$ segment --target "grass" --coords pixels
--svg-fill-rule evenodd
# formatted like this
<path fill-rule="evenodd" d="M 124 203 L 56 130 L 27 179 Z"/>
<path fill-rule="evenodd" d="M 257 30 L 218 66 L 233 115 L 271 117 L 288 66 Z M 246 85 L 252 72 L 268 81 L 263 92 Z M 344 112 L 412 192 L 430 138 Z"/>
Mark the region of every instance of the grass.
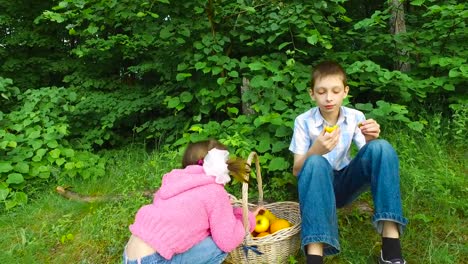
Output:
<path fill-rule="evenodd" d="M 3 263 L 119 263 L 124 245 L 129 236 L 128 225 L 132 223 L 135 214 L 139 207 L 152 201 L 143 195 L 143 190 L 155 190 L 159 185 L 163 174 L 178 164 L 179 154 L 175 152 L 146 153 L 143 146 L 131 146 L 122 150 L 109 151 L 102 154 L 109 157 L 110 165 L 106 176 L 98 180 L 84 181 L 77 179 L 58 179 L 50 182 L 46 188 L 36 190 L 30 202 L 26 206 L 3 212 L 0 216 L 0 258 Z M 402 194 L 405 214 L 411 220 L 402 239 L 403 250 L 408 263 L 468 263 L 468 227 L 467 218 L 468 192 L 466 159 L 466 144 L 453 149 L 448 141 L 442 141 L 435 134 L 415 135 L 409 136 L 394 132 L 388 134 L 388 139 L 397 149 L 400 159 Z M 327 258 L 325 263 L 374 263 L 380 249 L 380 240 L 370 223 L 370 215 L 355 211 L 345 214 L 339 211 L 340 239 L 342 251 L 339 255 Z M 119 196 L 120 200 L 95 203 L 87 203 L 67 200 L 55 192 L 56 185 L 69 186 L 72 190 L 82 194 Z M 304 257 L 300 255 L 292 258 L 297 263 L 303 263 Z M 370 194 L 366 193 L 358 199 L 370 201 Z M 239 185 L 234 185 L 229 190 L 240 189 Z M 274 191 L 267 189 L 265 193 L 275 195 Z"/>

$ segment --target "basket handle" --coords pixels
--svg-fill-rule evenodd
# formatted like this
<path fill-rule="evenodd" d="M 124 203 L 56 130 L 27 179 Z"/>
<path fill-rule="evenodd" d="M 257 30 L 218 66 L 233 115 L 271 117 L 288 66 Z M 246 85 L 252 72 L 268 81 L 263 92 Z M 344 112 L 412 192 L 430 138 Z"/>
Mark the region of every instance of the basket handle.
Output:
<path fill-rule="evenodd" d="M 259 206 L 264 204 L 263 199 L 263 190 L 261 173 L 261 169 L 258 156 L 256 152 L 251 152 L 247 159 L 247 163 L 251 168 L 252 161 L 255 161 L 256 178 L 258 186 L 258 191 L 259 195 L 258 200 L 258 204 Z M 242 200 L 243 218 L 243 222 L 245 229 L 246 235 L 250 230 L 250 225 L 248 215 L 249 210 L 248 209 L 248 190 L 249 184 L 243 181 L 242 186 Z M 250 177 L 250 172 L 246 176 L 246 180 L 248 181 Z"/>

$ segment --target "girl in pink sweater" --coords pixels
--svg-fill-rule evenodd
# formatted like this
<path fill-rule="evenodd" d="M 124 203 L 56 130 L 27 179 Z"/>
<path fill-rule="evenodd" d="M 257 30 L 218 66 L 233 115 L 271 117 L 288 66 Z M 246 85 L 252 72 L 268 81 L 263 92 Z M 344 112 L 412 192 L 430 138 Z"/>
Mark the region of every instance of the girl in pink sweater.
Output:
<path fill-rule="evenodd" d="M 189 144 L 183 156 L 182 165 L 183 169 L 175 169 L 164 175 L 160 189 L 155 193 L 153 203 L 140 208 L 136 215 L 134 223 L 129 227 L 132 234 L 125 248 L 124 255 L 124 263 L 128 264 L 171 263 L 185 263 L 189 264 L 206 263 L 222 263 L 228 253 L 241 244 L 245 235 L 245 231 L 242 221 L 242 209 L 233 207 L 227 192 L 223 185 L 230 181 L 229 175 L 242 179 L 248 171 L 245 161 L 238 159 L 229 159 L 226 146 L 215 140 L 208 140 Z M 253 212 L 249 212 L 250 232 L 255 228 L 255 217 L 262 208 L 258 207 Z"/>

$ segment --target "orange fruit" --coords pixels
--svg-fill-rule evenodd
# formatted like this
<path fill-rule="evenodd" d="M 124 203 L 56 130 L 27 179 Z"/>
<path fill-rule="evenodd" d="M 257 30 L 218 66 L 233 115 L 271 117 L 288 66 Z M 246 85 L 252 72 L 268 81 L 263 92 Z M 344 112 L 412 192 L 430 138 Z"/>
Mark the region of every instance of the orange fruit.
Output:
<path fill-rule="evenodd" d="M 268 232 L 263 232 L 259 233 L 256 237 L 263 237 L 271 234 Z"/>
<path fill-rule="evenodd" d="M 288 220 L 280 218 L 278 218 L 271 223 L 270 228 L 270 233 L 274 233 L 285 228 L 287 228 L 291 226 L 291 224 Z"/>

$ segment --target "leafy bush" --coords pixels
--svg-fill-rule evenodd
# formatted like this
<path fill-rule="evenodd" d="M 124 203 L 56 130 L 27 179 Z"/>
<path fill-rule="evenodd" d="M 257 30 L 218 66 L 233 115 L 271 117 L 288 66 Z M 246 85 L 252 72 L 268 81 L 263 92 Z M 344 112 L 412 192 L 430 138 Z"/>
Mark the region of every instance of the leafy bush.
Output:
<path fill-rule="evenodd" d="M 18 96 L 19 107 L 8 113 L 4 114 L 0 122 L 1 126 L 0 133 L 0 200 L 4 202 L 5 208 L 9 209 L 27 202 L 27 189 L 28 184 L 44 181 L 54 177 L 74 177 L 78 175 L 84 178 L 97 177 L 104 175 L 105 160 L 89 152 L 85 149 L 76 148 L 70 144 L 66 137 L 69 133 L 68 114 L 74 110 L 74 103 L 76 99 L 76 93 L 67 89 L 55 87 L 47 87 L 34 90 L 29 90 Z"/>

